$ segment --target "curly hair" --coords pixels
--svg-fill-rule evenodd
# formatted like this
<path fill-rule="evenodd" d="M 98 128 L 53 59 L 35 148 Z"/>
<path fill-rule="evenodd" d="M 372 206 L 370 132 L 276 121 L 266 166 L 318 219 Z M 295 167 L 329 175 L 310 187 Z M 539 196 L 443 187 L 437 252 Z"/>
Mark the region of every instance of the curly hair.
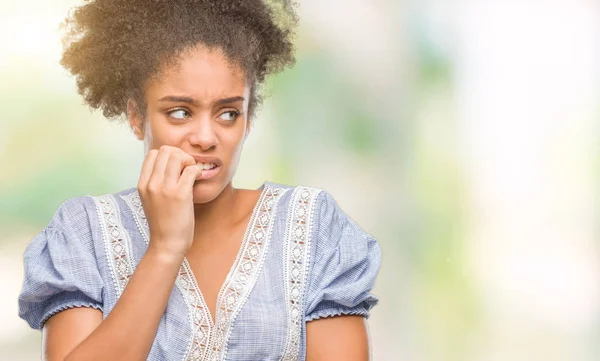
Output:
<path fill-rule="evenodd" d="M 231 64 L 239 65 L 252 85 L 251 97 L 249 101 L 249 118 L 253 118 L 255 112 L 263 97 L 260 89 L 267 75 L 274 74 L 295 63 L 293 39 L 295 26 L 298 22 L 294 4 L 286 0 L 87 0 L 84 5 L 74 8 L 63 24 L 64 34 L 63 41 L 64 51 L 60 63 L 76 77 L 78 91 L 92 109 L 102 109 L 103 115 L 109 119 L 119 118 L 127 114 L 127 100 L 133 98 L 145 108 L 143 89 L 147 81 L 158 74 L 163 67 L 175 64 L 184 51 L 200 44 L 210 49 L 220 48 Z"/>

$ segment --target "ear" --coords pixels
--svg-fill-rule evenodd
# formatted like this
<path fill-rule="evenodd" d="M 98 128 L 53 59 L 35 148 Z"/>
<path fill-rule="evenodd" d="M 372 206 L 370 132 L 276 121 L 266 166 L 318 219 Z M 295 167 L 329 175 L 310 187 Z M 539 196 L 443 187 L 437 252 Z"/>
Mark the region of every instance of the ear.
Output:
<path fill-rule="evenodd" d="M 139 110 L 137 105 L 135 101 L 130 98 L 127 103 L 127 108 L 128 120 L 131 128 L 139 141 L 144 140 L 144 130 L 143 117 Z"/>

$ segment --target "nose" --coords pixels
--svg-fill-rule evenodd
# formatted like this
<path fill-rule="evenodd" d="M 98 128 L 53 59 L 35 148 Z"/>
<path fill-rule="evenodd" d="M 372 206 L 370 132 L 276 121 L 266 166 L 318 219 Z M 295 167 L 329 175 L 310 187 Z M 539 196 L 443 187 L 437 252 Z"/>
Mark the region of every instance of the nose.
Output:
<path fill-rule="evenodd" d="M 204 151 L 206 151 L 216 147 L 219 143 L 218 137 L 214 127 L 214 125 L 210 118 L 211 117 L 202 117 L 193 122 L 192 123 L 192 128 L 189 135 L 189 141 L 191 145 L 195 147 L 200 147 Z"/>

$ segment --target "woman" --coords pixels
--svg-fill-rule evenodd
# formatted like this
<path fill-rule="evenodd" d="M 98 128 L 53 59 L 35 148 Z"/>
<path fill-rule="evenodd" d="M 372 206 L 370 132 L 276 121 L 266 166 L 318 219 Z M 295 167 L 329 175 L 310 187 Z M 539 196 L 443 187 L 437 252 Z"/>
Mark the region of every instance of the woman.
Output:
<path fill-rule="evenodd" d="M 35 329 L 43 329 L 43 350 L 46 361 L 111 360 L 368 360 L 368 337 L 364 320 L 378 300 L 370 293 L 381 261 L 378 243 L 346 215 L 327 192 L 312 187 L 289 187 L 266 182 L 259 190 L 234 189 L 231 182 L 260 97 L 260 86 L 266 77 L 293 63 L 292 31 L 297 19 L 290 5 L 256 0 L 93 0 L 76 9 L 67 21 L 66 49 L 61 63 L 76 76 L 79 91 L 92 108 L 101 108 L 107 118 L 126 118 L 138 139 L 144 142 L 146 153 L 137 187 L 115 194 L 69 199 L 59 208 L 47 227 L 29 243 L 25 253 L 25 282 L 19 299 L 20 315 Z"/>

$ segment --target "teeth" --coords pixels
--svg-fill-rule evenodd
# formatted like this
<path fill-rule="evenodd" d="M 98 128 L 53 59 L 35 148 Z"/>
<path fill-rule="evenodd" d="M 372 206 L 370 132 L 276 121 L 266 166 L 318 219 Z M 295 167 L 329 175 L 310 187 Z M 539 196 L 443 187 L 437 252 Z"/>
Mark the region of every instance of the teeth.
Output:
<path fill-rule="evenodd" d="M 206 170 L 212 169 L 216 167 L 216 164 L 212 163 L 198 163 L 198 165 L 201 169 Z"/>

